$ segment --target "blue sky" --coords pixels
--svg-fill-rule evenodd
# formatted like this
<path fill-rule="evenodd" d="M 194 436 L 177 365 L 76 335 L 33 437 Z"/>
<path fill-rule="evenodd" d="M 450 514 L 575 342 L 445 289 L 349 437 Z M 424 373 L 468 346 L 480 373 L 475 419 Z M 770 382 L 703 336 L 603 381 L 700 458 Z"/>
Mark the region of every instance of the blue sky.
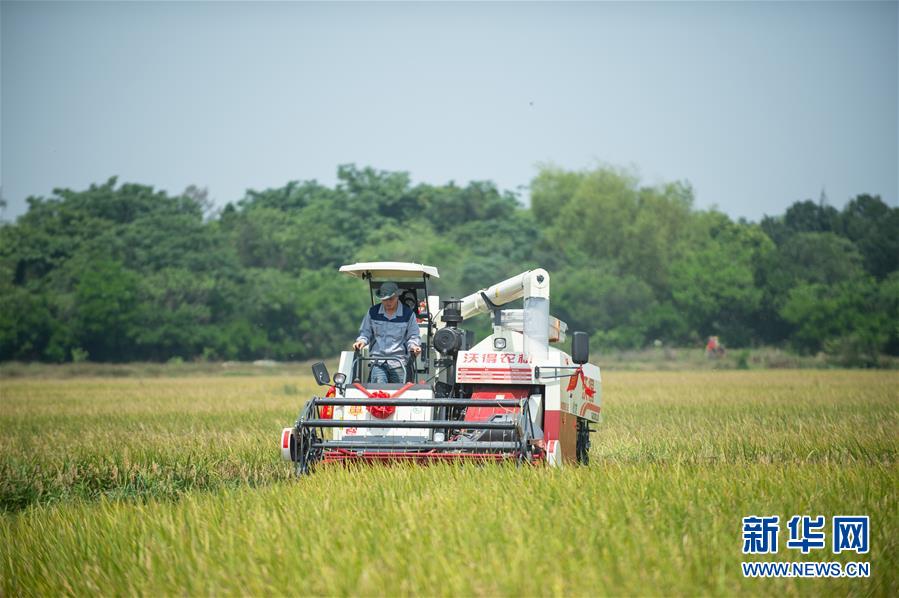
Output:
<path fill-rule="evenodd" d="M 82 188 L 113 175 L 178 193 L 192 183 L 206 188 L 219 204 L 240 199 L 248 188 L 280 187 L 290 180 L 314 179 L 333 185 L 339 163 L 410 172 L 414 182 L 493 180 L 503 189 L 525 191 L 540 162 L 575 170 L 603 163 L 635 169 L 647 184 L 686 179 L 694 185 L 697 207 L 717 206 L 732 216 L 757 220 L 764 214 L 779 214 L 796 199 L 817 198 L 823 189 L 837 208 L 858 193 L 874 193 L 895 206 L 899 192 L 899 13 L 896 2 L 712 3 L 421 3 L 7 2 L 0 3 L 0 178 L 8 221 L 23 213 L 27 195 L 49 195 L 54 187 Z"/>

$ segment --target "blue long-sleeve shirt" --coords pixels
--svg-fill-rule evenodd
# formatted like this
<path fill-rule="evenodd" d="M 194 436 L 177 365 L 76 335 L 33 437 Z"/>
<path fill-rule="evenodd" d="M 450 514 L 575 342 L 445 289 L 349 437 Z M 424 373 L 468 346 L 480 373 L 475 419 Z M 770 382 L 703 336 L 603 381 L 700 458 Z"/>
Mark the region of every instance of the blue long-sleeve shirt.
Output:
<path fill-rule="evenodd" d="M 370 349 L 370 355 L 374 357 L 393 357 L 401 359 L 405 359 L 407 351 L 414 347 L 420 346 L 420 340 L 419 327 L 414 312 L 406 307 L 402 303 L 398 303 L 396 312 L 388 318 L 383 305 L 379 304 L 371 307 L 366 314 L 362 322 L 357 340 L 365 341 Z"/>

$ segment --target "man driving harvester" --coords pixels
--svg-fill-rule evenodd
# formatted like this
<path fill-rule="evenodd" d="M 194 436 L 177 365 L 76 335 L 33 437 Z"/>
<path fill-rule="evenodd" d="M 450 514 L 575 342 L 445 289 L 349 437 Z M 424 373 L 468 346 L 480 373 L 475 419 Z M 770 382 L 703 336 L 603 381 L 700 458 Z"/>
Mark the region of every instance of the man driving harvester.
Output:
<path fill-rule="evenodd" d="M 392 282 L 384 282 L 376 294 L 380 301 L 380 305 L 373 305 L 365 315 L 353 348 L 358 351 L 366 346 L 370 346 L 370 357 L 378 359 L 372 362 L 371 383 L 404 383 L 402 365 L 406 360 L 407 352 L 417 356 L 421 351 L 419 329 L 415 313 L 409 308 L 399 303 L 397 283 Z"/>

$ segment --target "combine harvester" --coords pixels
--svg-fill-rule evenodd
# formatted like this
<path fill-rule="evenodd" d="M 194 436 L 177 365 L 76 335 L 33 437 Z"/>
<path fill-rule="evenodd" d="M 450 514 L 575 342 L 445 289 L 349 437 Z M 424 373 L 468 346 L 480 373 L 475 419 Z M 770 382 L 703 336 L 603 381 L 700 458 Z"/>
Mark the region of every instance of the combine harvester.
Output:
<path fill-rule="evenodd" d="M 281 431 L 281 457 L 295 463 L 297 475 L 309 474 L 318 463 L 357 461 L 515 460 L 519 463 L 544 462 L 551 466 L 588 462 L 591 424 L 601 420 L 600 368 L 589 363 L 588 335 L 583 332 L 573 332 L 571 356 L 549 344 L 565 340 L 567 325 L 549 314 L 550 277 L 544 269 L 530 270 L 460 299 L 441 301 L 428 293 L 428 280 L 440 277 L 435 267 L 399 262 L 373 262 L 341 266 L 340 272 L 369 282 L 371 297 L 384 281 L 397 282 L 401 303 L 416 313 L 420 329 L 422 353 L 403 364 L 405 384 L 368 383 L 368 371 L 373 358 L 366 352 L 343 351 L 333 381 L 323 363 L 314 364 L 313 373 L 319 385 L 330 386 L 326 396 L 309 399 L 294 426 Z M 459 325 L 480 314 L 492 315 L 493 333 L 475 344 L 472 333 Z M 501 309 L 517 299 L 523 299 L 523 309 Z"/>

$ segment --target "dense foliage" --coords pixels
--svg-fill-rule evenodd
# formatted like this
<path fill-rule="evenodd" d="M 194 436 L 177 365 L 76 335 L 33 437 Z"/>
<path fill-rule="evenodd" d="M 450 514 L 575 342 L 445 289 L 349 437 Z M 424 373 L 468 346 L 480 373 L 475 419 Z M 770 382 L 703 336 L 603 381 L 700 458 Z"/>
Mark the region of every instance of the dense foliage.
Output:
<path fill-rule="evenodd" d="M 899 211 L 875 196 L 858 195 L 841 211 L 821 202 L 796 202 L 781 216 L 764 218 L 761 223 L 735 222 L 719 211 L 695 210 L 690 186 L 678 183 L 647 187 L 629 173 L 609 168 L 573 172 L 544 166 L 531 184 L 531 207 L 489 182 L 472 182 L 465 186 L 412 184 L 408 174 L 342 166 L 333 189 L 313 181 L 291 182 L 280 188 L 248 192 L 244 198 L 215 213 L 204 192 L 193 187 L 174 197 L 144 185 L 119 184 L 115 178 L 83 191 L 56 190 L 51 198 L 29 198 L 29 211 L 14 223 L 0 227 L 0 360 L 97 361 L 270 358 L 296 360 L 334 354 L 349 345 L 370 298 L 364 284 L 335 274 L 340 265 L 357 261 L 393 260 L 422 262 L 440 267 L 439 294 L 461 296 L 527 269 L 543 265 L 553 276 L 553 311 L 574 328 L 592 333 L 594 349 L 641 347 L 658 340 L 666 344 L 694 344 L 714 333 L 730 346 L 783 343 L 803 352 L 827 351 L 863 363 L 873 363 L 880 352 L 899 354 Z"/>

